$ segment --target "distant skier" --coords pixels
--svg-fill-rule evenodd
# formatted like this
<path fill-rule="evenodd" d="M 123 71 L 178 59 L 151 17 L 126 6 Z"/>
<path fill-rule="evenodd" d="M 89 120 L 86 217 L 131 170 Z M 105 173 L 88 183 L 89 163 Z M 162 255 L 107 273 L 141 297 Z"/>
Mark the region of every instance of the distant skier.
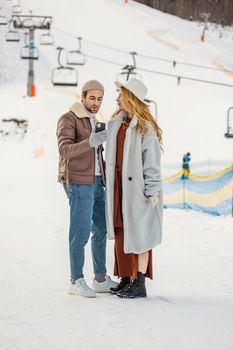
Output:
<path fill-rule="evenodd" d="M 190 152 L 186 152 L 188 153 L 184 154 L 183 158 L 182 169 L 183 171 L 181 179 L 184 180 L 188 178 L 190 174 L 190 168 L 191 154 Z"/>

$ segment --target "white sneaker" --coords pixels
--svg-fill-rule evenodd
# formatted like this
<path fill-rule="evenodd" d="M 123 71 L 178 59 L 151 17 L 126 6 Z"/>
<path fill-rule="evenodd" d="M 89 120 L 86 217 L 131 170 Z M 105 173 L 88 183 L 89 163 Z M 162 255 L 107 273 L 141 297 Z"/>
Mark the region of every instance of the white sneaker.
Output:
<path fill-rule="evenodd" d="M 69 288 L 68 294 L 74 295 L 78 295 L 80 296 L 92 298 L 96 296 L 95 292 L 86 284 L 86 282 L 84 278 L 80 278 L 75 281 L 75 283 L 70 285 L 70 290 Z"/>
<path fill-rule="evenodd" d="M 98 282 L 95 278 L 93 281 L 92 288 L 94 292 L 99 293 L 106 293 L 108 292 L 110 288 L 116 288 L 118 285 L 118 283 L 112 280 L 111 279 L 110 277 L 106 275 L 105 277 L 105 281 L 101 282 Z"/>

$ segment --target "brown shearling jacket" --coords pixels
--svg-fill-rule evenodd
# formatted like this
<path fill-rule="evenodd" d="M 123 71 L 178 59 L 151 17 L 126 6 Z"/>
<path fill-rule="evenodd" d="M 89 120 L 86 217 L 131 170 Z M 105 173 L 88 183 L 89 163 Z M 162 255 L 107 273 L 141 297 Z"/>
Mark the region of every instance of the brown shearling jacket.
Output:
<path fill-rule="evenodd" d="M 70 111 L 59 118 L 57 126 L 57 135 L 59 155 L 59 168 L 58 181 L 63 183 L 94 184 L 95 168 L 95 147 L 91 148 L 89 144 L 89 139 L 92 129 L 89 116 L 81 103 L 75 103 L 70 109 Z M 102 184 L 105 185 L 105 166 L 102 153 L 104 147 L 100 145 L 97 150 L 101 174 Z"/>

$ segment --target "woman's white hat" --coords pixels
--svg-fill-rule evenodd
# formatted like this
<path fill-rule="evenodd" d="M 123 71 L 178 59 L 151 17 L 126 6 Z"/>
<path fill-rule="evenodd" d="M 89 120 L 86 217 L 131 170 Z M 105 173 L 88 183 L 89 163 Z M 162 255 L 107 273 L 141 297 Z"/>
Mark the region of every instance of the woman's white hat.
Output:
<path fill-rule="evenodd" d="M 147 105 L 144 100 L 146 96 L 148 90 L 145 84 L 141 81 L 135 78 L 132 78 L 129 80 L 124 84 L 118 81 L 115 81 L 115 85 L 119 88 L 123 87 L 130 91 L 131 92 L 142 102 Z"/>

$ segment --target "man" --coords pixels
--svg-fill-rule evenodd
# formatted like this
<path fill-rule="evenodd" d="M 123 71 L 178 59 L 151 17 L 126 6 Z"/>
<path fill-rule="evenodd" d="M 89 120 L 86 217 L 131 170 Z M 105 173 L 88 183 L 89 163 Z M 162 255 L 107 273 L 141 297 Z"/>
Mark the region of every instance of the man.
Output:
<path fill-rule="evenodd" d="M 106 129 L 97 133 L 95 131 L 96 118 L 95 115 L 101 106 L 104 94 L 104 88 L 102 84 L 95 80 L 90 80 L 82 87 L 82 103 L 76 103 L 71 107 L 69 112 L 65 114 L 58 120 L 57 131 L 59 154 L 59 174 L 58 181 L 62 183 L 69 199 L 70 211 L 69 245 L 70 255 L 71 282 L 69 294 L 87 297 L 95 297 L 95 292 L 107 292 L 110 287 L 116 286 L 116 282 L 112 281 L 106 274 L 106 237 L 105 206 L 105 192 L 104 188 L 105 180 L 105 174 L 104 163 L 102 154 L 103 148 L 102 144 L 106 139 Z M 90 231 L 92 231 L 91 245 L 93 266 L 95 277 L 93 281 L 92 290 L 86 283 L 83 273 L 85 246 L 87 243 L 90 235 Z"/>
<path fill-rule="evenodd" d="M 183 169 L 182 176 L 182 180 L 188 179 L 188 178 L 190 174 L 190 168 L 191 154 L 190 152 L 186 152 L 188 153 L 184 154 L 183 158 L 182 169 Z"/>

